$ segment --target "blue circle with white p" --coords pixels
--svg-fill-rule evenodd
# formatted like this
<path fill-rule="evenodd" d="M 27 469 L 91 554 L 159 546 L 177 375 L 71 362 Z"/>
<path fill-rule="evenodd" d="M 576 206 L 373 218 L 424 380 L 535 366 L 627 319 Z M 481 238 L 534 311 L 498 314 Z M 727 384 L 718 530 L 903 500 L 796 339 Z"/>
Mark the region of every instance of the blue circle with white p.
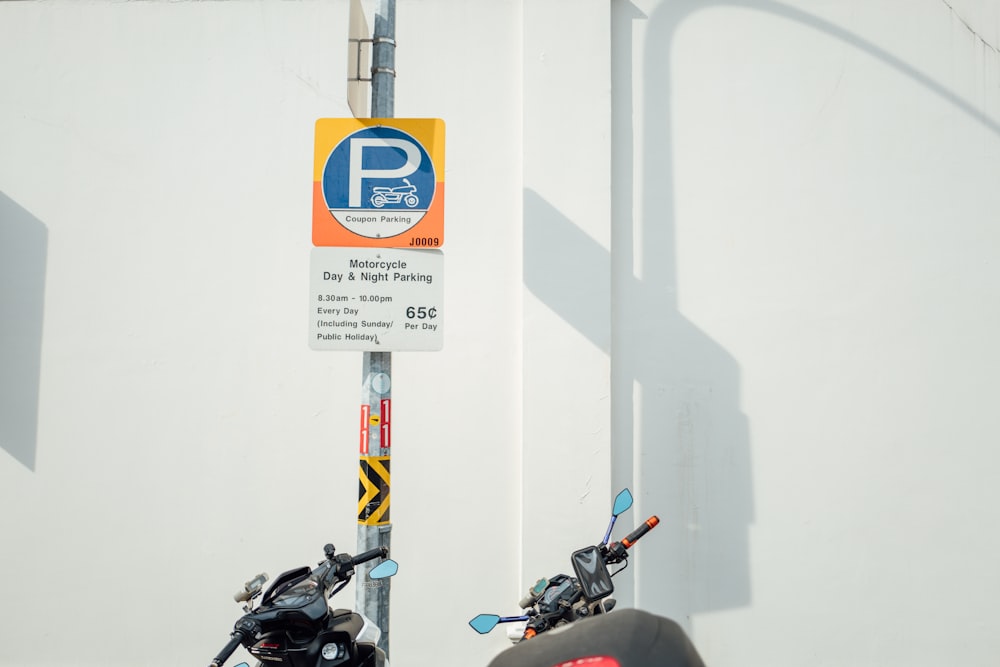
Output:
<path fill-rule="evenodd" d="M 327 158 L 322 177 L 323 197 L 329 210 L 388 209 L 399 209 L 425 212 L 433 199 L 436 183 L 433 164 L 427 152 L 415 138 L 396 128 L 378 126 L 363 128 L 342 139 Z"/>

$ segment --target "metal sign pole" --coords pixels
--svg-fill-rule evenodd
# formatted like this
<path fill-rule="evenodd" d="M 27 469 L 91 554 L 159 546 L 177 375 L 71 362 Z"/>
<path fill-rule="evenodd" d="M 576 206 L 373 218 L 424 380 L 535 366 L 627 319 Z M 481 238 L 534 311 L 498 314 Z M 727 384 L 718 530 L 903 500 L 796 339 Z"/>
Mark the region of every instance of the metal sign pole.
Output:
<path fill-rule="evenodd" d="M 362 388 L 362 408 L 357 547 L 358 553 L 382 546 L 389 547 L 391 540 L 390 506 L 391 352 L 367 352 L 363 353 Z M 395 0 L 379 0 L 376 10 L 372 44 L 372 118 L 390 118 L 394 116 L 395 40 Z M 356 607 L 381 628 L 380 648 L 389 656 L 389 619 L 390 579 L 369 580 L 367 574 L 374 562 L 359 565 L 356 592 Z"/>
<path fill-rule="evenodd" d="M 379 547 L 390 547 L 391 536 L 390 505 L 391 352 L 364 352 L 361 415 L 361 440 L 359 466 L 359 487 L 357 549 L 358 554 Z M 357 566 L 356 607 L 380 627 L 381 635 L 378 645 L 388 656 L 390 579 L 369 580 L 366 573 L 377 563 L 373 561 Z"/>
<path fill-rule="evenodd" d="M 392 118 L 394 114 L 395 44 L 395 0 L 379 0 L 375 18 L 372 52 L 372 118 Z"/>

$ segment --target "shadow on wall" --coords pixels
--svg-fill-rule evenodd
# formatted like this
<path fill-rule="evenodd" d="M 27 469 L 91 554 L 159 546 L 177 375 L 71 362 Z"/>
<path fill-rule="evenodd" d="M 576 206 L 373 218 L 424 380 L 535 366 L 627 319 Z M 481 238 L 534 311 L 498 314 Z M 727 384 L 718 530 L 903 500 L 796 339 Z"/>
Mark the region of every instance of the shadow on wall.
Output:
<path fill-rule="evenodd" d="M 605 324 L 600 317 L 595 317 L 595 304 L 602 308 L 611 300 L 611 285 L 603 278 L 610 273 L 611 256 L 607 251 L 533 190 L 525 189 L 524 196 L 523 272 L 526 287 L 544 303 L 607 355 L 611 352 Z"/>
<path fill-rule="evenodd" d="M 733 358 L 679 314 L 676 304 L 674 174 L 671 111 L 673 37 L 684 20 L 698 11 L 716 6 L 744 7 L 810 28 L 825 36 L 842 41 L 917 82 L 993 132 L 1000 133 L 1000 126 L 990 117 L 909 64 L 858 35 L 794 7 L 767 0 L 674 0 L 660 3 L 648 18 L 628 1 L 613 4 L 614 59 L 625 59 L 613 64 L 617 92 L 613 101 L 615 165 L 632 165 L 632 145 L 642 140 L 644 182 L 635 188 L 630 168 L 615 170 L 613 207 L 618 235 L 614 237 L 615 279 L 626 280 L 632 265 L 632 192 L 641 192 L 644 218 L 635 224 L 643 233 L 641 283 L 622 285 L 614 294 L 624 302 L 614 324 L 615 354 L 612 364 L 618 371 L 614 394 L 618 402 L 627 401 L 630 377 L 638 383 L 636 412 L 640 437 L 627 470 L 634 470 L 649 507 L 677 508 L 682 513 L 670 527 L 670 549 L 665 562 L 641 564 L 639 596 L 645 608 L 666 614 L 690 626 L 690 614 L 749 604 L 751 598 L 747 530 L 753 518 L 749 427 L 739 410 L 739 369 Z M 632 21 L 647 20 L 643 65 L 644 105 L 641 116 L 647 120 L 641 138 L 633 135 L 631 99 Z M 620 442 L 616 456 L 628 457 Z M 617 412 L 627 420 L 626 405 Z"/>
<path fill-rule="evenodd" d="M 44 224 L 0 191 L 0 447 L 33 472 L 36 459 L 41 350 L 47 245 L 47 230 Z"/>
<path fill-rule="evenodd" d="M 998 123 L 909 64 L 851 32 L 791 6 L 768 0 L 676 0 L 660 3 L 649 17 L 627 1 L 612 3 L 613 63 L 612 140 L 612 250 L 610 254 L 535 192 L 524 192 L 524 276 L 530 291 L 612 358 L 613 482 L 628 484 L 640 493 L 642 511 L 661 512 L 660 534 L 666 534 L 667 551 L 639 561 L 637 601 L 642 608 L 673 618 L 690 628 L 692 614 L 744 606 L 751 602 L 748 539 L 749 524 L 754 520 L 750 437 L 747 419 L 740 411 L 740 370 L 734 358 L 679 313 L 677 303 L 672 116 L 672 40 L 683 21 L 699 10 L 719 6 L 744 7 L 803 25 L 854 47 L 916 81 L 992 131 L 1000 134 Z M 647 21 L 646 52 L 642 53 L 644 105 L 641 116 L 632 112 L 633 21 Z M 611 299 L 612 331 L 610 342 L 587 308 L 589 303 L 605 303 Z M 643 142 L 643 183 L 635 184 L 632 168 L 635 142 Z M 648 119 L 640 137 L 631 123 L 636 116 Z M 641 193 L 642 218 L 637 220 L 632 196 Z M 599 284 L 611 263 L 612 285 Z M 633 252 L 636 231 L 641 232 L 642 246 Z M 627 606 L 630 600 L 615 593 Z"/>
<path fill-rule="evenodd" d="M 659 209 L 664 213 L 644 221 L 644 265 L 650 267 L 642 281 L 634 278 L 631 257 L 615 245 L 612 285 L 601 283 L 613 256 L 535 192 L 527 190 L 524 197 L 524 273 L 527 289 L 612 358 L 612 418 L 616 440 L 612 445 L 613 466 L 630 474 L 613 476 L 616 484 L 622 481 L 641 495 L 641 511 L 661 513 L 658 539 L 666 543 L 666 551 L 639 563 L 641 607 L 684 622 L 694 612 L 737 607 L 749 603 L 748 526 L 753 516 L 748 433 L 744 416 L 739 412 L 739 371 L 732 357 L 678 313 L 675 296 L 674 251 L 668 189 Z M 608 304 L 614 294 L 611 344 L 593 315 L 593 304 Z M 615 241 L 631 253 L 631 240 L 619 233 L 633 224 L 628 219 L 616 221 Z M 615 593 L 623 604 L 631 605 L 627 591 Z M 669 164 L 658 166 L 660 175 L 669 174 Z M 633 446 L 634 432 L 642 435 Z"/>

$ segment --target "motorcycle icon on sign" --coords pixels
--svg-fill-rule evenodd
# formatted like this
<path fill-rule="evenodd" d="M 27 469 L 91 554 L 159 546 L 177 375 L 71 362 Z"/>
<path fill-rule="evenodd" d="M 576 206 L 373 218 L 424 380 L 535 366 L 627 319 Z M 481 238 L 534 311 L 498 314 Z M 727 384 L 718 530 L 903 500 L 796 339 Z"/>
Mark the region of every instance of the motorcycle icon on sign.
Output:
<path fill-rule="evenodd" d="M 402 178 L 405 185 L 394 187 L 388 187 L 376 186 L 372 188 L 372 194 L 370 198 L 371 204 L 377 208 L 381 208 L 387 204 L 397 204 L 401 202 L 411 209 L 418 205 L 419 200 L 416 194 L 417 187 L 412 185 L 408 179 Z"/>

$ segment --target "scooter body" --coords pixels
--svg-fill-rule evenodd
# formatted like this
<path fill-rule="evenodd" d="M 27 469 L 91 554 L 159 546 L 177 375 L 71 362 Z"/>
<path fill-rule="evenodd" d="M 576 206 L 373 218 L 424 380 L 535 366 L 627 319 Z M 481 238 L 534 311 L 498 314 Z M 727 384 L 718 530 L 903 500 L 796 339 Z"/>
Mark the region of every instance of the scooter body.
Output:
<path fill-rule="evenodd" d="M 256 609 L 254 613 L 263 630 L 259 638 L 247 650 L 265 665 L 288 667 L 331 667 L 338 665 L 381 667 L 385 664 L 385 653 L 376 646 L 381 631 L 365 615 L 346 609 L 330 609 L 322 595 L 312 595 L 293 590 L 279 597 L 269 606 Z"/>
<path fill-rule="evenodd" d="M 388 555 L 385 548 L 375 549 L 355 557 L 345 554 L 336 554 L 332 545 L 326 545 L 327 559 L 314 569 L 304 567 L 283 572 L 262 595 L 261 590 L 268 575 L 262 574 L 244 585 L 244 589 L 235 596 L 237 602 L 246 602 L 245 615 L 237 621 L 229 642 L 209 667 L 221 667 L 240 644 L 263 665 L 279 667 L 388 667 L 385 653 L 377 645 L 382 631 L 373 622 L 362 614 L 348 609 L 335 609 L 327 601 L 350 580 L 357 564 Z M 378 579 L 393 576 L 399 567 L 393 560 L 385 560 L 369 572 L 370 579 Z M 260 602 L 254 607 L 252 602 L 258 598 Z M 247 667 L 245 662 L 235 667 Z"/>

